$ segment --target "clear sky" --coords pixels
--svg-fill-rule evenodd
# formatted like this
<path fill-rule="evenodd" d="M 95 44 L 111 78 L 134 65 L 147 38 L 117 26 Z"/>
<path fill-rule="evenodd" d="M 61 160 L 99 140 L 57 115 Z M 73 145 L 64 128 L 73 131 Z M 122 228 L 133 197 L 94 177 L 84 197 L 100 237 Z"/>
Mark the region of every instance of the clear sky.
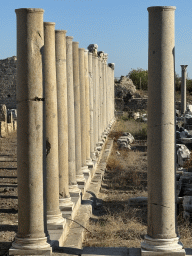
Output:
<path fill-rule="evenodd" d="M 176 72 L 181 76 L 181 64 L 188 65 L 188 77 L 192 79 L 192 0 L 109 0 L 0 0 L 0 59 L 4 59 L 11 56 L 16 55 L 16 18 L 15 9 L 20 8 L 42 8 L 45 10 L 44 15 L 44 21 L 56 22 L 56 29 L 60 29 L 67 30 L 67 36 L 74 36 L 74 41 L 79 41 L 79 47 L 85 48 L 92 43 L 98 44 L 98 51 L 103 51 L 109 54 L 108 63 L 112 62 L 115 63 L 115 77 L 119 77 L 122 75 L 127 75 L 131 69 L 141 68 L 148 69 L 148 14 L 147 7 L 152 6 L 176 6 L 175 17 L 175 35 L 176 57 Z"/>

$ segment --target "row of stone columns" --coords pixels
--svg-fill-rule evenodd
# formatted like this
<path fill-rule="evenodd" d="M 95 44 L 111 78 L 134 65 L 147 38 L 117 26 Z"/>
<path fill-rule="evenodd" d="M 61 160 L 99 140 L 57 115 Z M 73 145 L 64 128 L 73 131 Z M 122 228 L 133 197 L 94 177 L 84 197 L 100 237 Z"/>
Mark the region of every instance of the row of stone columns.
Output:
<path fill-rule="evenodd" d="M 18 203 L 19 207 L 18 216 L 18 232 L 9 254 L 31 254 L 34 249 L 37 254 L 48 254 L 52 252 L 49 241 L 52 230 L 61 230 L 65 228 L 66 220 L 62 212 L 73 208 L 73 202 L 72 197 L 80 197 L 81 188 L 85 188 L 87 177 L 91 176 L 90 172 L 94 169 L 101 147 L 114 120 L 114 64 L 107 65 L 107 54 L 97 55 L 97 45 L 90 45 L 87 50 L 79 47 L 79 42 L 73 42 L 73 37 L 66 35 L 66 30 L 55 30 L 55 22 L 43 22 L 43 9 L 36 9 L 24 8 L 16 10 L 17 18 L 17 86 L 18 120 Z"/>

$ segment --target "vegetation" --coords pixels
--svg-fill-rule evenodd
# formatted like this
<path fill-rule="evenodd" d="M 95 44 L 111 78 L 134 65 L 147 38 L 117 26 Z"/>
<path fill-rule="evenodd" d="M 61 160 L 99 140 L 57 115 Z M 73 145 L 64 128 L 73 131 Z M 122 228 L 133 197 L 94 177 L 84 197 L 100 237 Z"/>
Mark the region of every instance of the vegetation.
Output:
<path fill-rule="evenodd" d="M 133 69 L 129 72 L 127 76 L 131 79 L 136 87 L 136 89 L 138 89 L 147 90 L 148 86 L 148 71 L 140 68 L 136 69 Z"/>

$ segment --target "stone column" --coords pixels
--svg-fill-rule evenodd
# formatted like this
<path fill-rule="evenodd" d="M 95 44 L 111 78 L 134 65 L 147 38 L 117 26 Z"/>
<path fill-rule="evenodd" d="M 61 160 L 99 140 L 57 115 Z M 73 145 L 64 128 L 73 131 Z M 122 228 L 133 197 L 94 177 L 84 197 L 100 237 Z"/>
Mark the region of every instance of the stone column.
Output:
<path fill-rule="evenodd" d="M 9 251 L 9 255 L 30 255 L 35 253 L 39 255 L 51 255 L 51 247 L 47 242 L 47 238 L 45 235 L 44 210 L 43 179 L 43 104 L 44 98 L 43 94 L 42 61 L 42 53 L 44 42 L 43 19 L 43 9 L 22 8 L 15 10 L 17 17 L 17 94 L 17 112 L 18 110 L 17 123 L 18 126 L 17 133 L 18 142 L 17 147 L 17 161 L 18 197 L 18 232 L 12 245 L 12 247 Z"/>
<path fill-rule="evenodd" d="M 106 130 L 108 134 L 108 128 L 109 122 L 108 118 L 109 106 L 109 101 L 108 94 L 109 90 L 108 85 L 108 73 L 107 64 L 108 54 L 106 53 L 104 53 L 104 64 L 105 68 L 104 66 L 105 72 L 105 88 L 106 96 L 105 94 L 106 100 L 106 118 L 105 116 L 106 120 Z"/>
<path fill-rule="evenodd" d="M 53 229 L 53 226 L 58 225 L 63 225 L 67 221 L 63 218 L 59 208 L 59 175 L 58 152 L 58 130 L 57 107 L 57 98 L 56 75 L 55 50 L 55 23 L 51 22 L 44 22 L 44 60 L 43 58 L 44 66 L 44 78 L 45 100 L 45 129 L 46 151 L 46 179 L 47 201 L 47 219 L 48 229 Z"/>
<path fill-rule="evenodd" d="M 159 252 L 166 253 L 173 253 L 171 255 L 185 255 L 185 251 L 183 250 L 176 233 L 175 212 L 175 124 L 174 89 L 174 50 L 175 46 L 174 33 L 174 19 L 175 7 L 167 6 L 148 7 L 149 17 L 149 36 L 148 69 L 148 119 L 148 230 L 143 243 L 141 244 L 142 250 L 142 255 L 160 255 Z"/>
<path fill-rule="evenodd" d="M 92 70 L 93 80 L 92 78 L 93 84 L 93 136 L 94 142 L 93 140 L 94 150 L 94 155 L 96 156 L 95 148 L 96 146 L 97 141 L 96 132 L 96 77 L 97 79 L 96 74 L 97 74 L 96 69 L 96 61 L 97 51 L 98 45 L 96 44 L 91 44 L 87 47 L 90 53 L 91 52 L 92 54 Z M 93 153 L 92 154 L 93 156 Z"/>
<path fill-rule="evenodd" d="M 76 177 L 76 172 L 75 151 L 75 123 L 74 102 L 74 97 L 73 76 L 73 60 L 72 47 L 72 43 L 73 37 L 67 35 L 66 40 L 66 46 L 67 76 L 67 91 L 68 111 L 68 155 L 69 175 L 69 191 L 71 196 L 78 196 L 80 195 L 80 191 L 77 184 Z"/>
<path fill-rule="evenodd" d="M 88 65 L 89 77 L 89 98 L 90 102 L 89 100 L 90 112 L 90 155 L 92 160 L 95 160 L 94 147 L 94 142 L 93 125 L 93 82 L 92 65 L 92 54 L 93 53 L 89 52 L 88 57 L 88 63 L 89 67 Z"/>
<path fill-rule="evenodd" d="M 81 124 L 81 148 L 82 164 L 83 172 L 88 169 L 86 162 L 86 155 L 87 145 L 86 141 L 87 139 L 86 128 L 87 126 L 85 101 L 85 78 L 84 57 L 84 53 L 85 49 L 83 48 L 79 48 L 79 72 L 80 90 L 80 106 Z"/>
<path fill-rule="evenodd" d="M 79 43 L 77 42 L 73 42 L 72 46 L 73 48 L 73 74 L 74 94 L 74 101 L 75 121 L 75 146 L 76 166 L 76 174 L 77 182 L 79 186 L 84 186 L 85 184 L 85 180 L 82 169 L 82 165 L 81 148 L 81 128 L 80 109 L 80 91 L 79 72 Z"/>
<path fill-rule="evenodd" d="M 57 98 L 58 120 L 58 142 L 59 164 L 59 193 L 61 198 L 59 200 L 60 206 L 68 205 L 72 203 L 69 193 L 69 189 L 68 158 L 68 126 L 67 103 L 67 86 L 66 63 L 66 30 L 55 30 L 55 39 L 56 61 L 56 70 L 57 92 Z"/>
<path fill-rule="evenodd" d="M 187 106 L 186 101 L 186 76 L 187 66 L 189 65 L 181 65 L 182 80 L 181 83 L 181 114 L 184 114 L 186 110 L 186 104 Z"/>
<path fill-rule="evenodd" d="M 89 76 L 88 59 L 88 50 L 85 49 L 84 52 L 84 65 L 85 83 L 85 101 L 86 119 L 86 164 L 88 167 L 89 168 L 93 168 L 93 163 L 90 156 L 90 109 L 89 88 L 89 81 L 90 83 Z"/>

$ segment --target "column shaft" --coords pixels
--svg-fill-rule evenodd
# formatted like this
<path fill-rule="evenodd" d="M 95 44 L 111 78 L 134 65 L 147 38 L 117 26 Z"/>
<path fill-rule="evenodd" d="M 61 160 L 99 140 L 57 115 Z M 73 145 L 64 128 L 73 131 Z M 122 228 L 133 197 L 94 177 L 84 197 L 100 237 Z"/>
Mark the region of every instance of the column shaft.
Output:
<path fill-rule="evenodd" d="M 79 48 L 79 67 L 80 85 L 80 104 L 81 110 L 80 108 L 81 116 L 81 139 L 82 157 L 82 166 L 86 166 L 86 129 L 86 116 L 85 99 L 85 78 L 84 61 L 84 48 Z"/>
<path fill-rule="evenodd" d="M 67 198 L 69 197 L 69 190 L 68 185 L 69 181 L 68 174 L 68 127 L 67 104 L 67 87 L 66 64 L 66 30 L 55 30 L 56 56 L 56 69 L 57 91 L 57 96 L 58 118 L 58 142 L 59 164 L 59 193 L 62 197 Z"/>
<path fill-rule="evenodd" d="M 181 114 L 184 114 L 185 113 L 187 104 L 186 99 L 186 76 L 187 66 L 189 65 L 181 65 L 182 78 L 181 85 Z"/>
<path fill-rule="evenodd" d="M 148 91 L 149 95 L 148 102 L 148 230 L 142 248 L 146 250 L 158 252 L 174 251 L 175 253 L 183 248 L 178 242 L 178 238 L 176 234 L 175 211 L 175 119 L 174 96 L 174 49 L 175 45 L 174 38 L 174 15 L 175 7 L 158 6 L 148 8 L 149 14 L 149 41 L 148 64 Z M 145 251 L 142 251 L 143 255 L 145 255 Z"/>
<path fill-rule="evenodd" d="M 43 9 L 22 8 L 16 10 L 17 20 L 17 94 L 17 109 L 18 113 L 17 122 L 17 137 L 18 141 L 17 148 L 17 162 L 18 196 L 18 205 L 19 209 L 18 214 L 18 231 L 9 253 L 14 255 L 18 254 L 15 250 L 29 250 L 47 249 L 51 247 L 47 242 L 44 231 L 44 208 L 43 181 L 43 98 L 42 57 L 42 51 L 44 43 L 43 20 Z M 28 255 L 27 251 L 24 253 Z"/>
<path fill-rule="evenodd" d="M 47 203 L 47 223 L 51 225 L 62 223 L 64 220 L 61 215 L 59 207 L 59 176 L 58 153 L 58 130 L 57 107 L 57 98 L 56 75 L 55 50 L 55 23 L 49 22 L 44 22 L 44 77 L 45 99 L 45 127 L 46 149 L 46 165 Z"/>
<path fill-rule="evenodd" d="M 66 47 L 67 71 L 67 91 L 68 111 L 68 154 L 69 174 L 69 185 L 77 185 L 76 178 L 76 172 L 75 153 L 75 125 L 74 104 L 74 98 L 73 77 L 73 66 L 72 45 L 72 41 L 73 37 L 66 36 Z"/>
<path fill-rule="evenodd" d="M 88 57 L 89 73 L 89 97 L 90 103 L 89 101 L 90 107 L 90 151 L 91 159 L 94 159 L 94 144 L 93 123 L 94 123 L 93 120 L 93 82 L 92 65 L 92 53 L 89 52 Z"/>

